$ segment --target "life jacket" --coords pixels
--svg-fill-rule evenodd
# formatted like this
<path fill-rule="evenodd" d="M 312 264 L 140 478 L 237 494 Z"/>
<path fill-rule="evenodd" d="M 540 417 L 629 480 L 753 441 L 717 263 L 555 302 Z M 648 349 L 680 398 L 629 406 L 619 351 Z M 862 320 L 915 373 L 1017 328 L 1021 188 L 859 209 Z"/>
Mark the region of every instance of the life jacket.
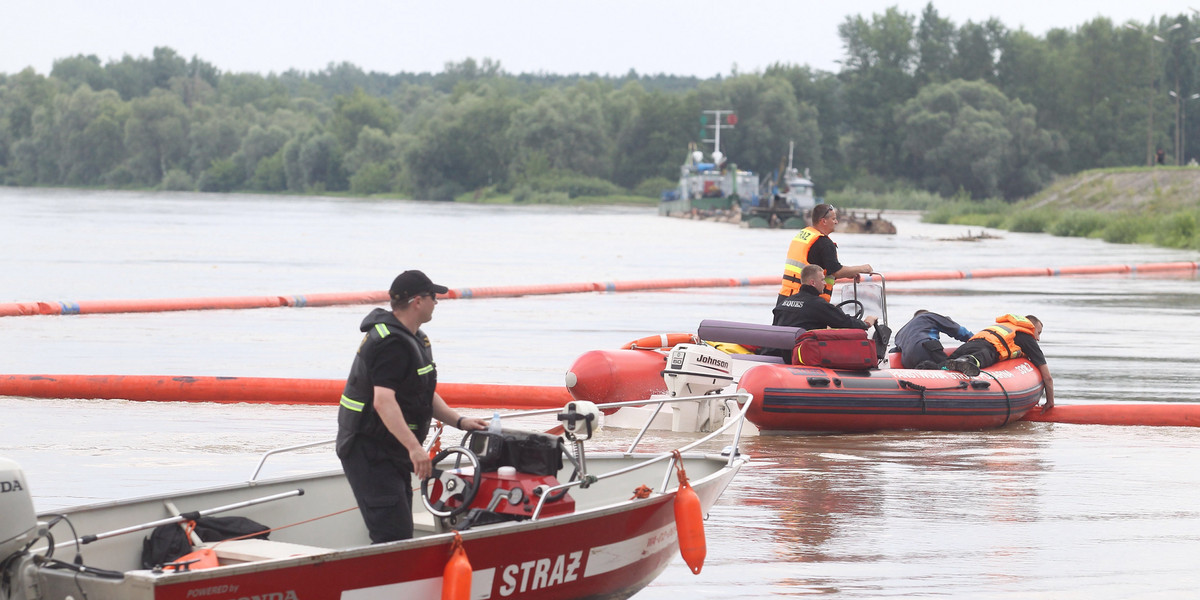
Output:
<path fill-rule="evenodd" d="M 996 324 L 985 328 L 974 335 L 971 339 L 980 339 L 985 340 L 992 344 L 999 356 L 998 360 L 1005 360 L 1022 356 L 1022 351 L 1015 341 L 1016 334 L 1022 332 L 1036 337 L 1036 329 L 1033 323 L 1024 317 L 1013 314 L 1005 314 L 996 318 Z"/>
<path fill-rule="evenodd" d="M 806 227 L 798 232 L 790 242 L 785 263 L 781 286 L 779 294 L 786 297 L 797 294 L 802 284 L 800 277 L 802 269 L 809 264 L 808 255 L 814 243 L 824 235 L 813 227 Z M 824 289 L 820 296 L 830 302 L 835 279 L 826 273 Z"/>
<path fill-rule="evenodd" d="M 344 457 L 356 437 L 364 436 L 379 444 L 380 448 L 400 460 L 407 460 L 408 453 L 386 426 L 374 408 L 374 386 L 369 376 L 366 356 L 370 356 L 384 339 L 396 336 L 411 345 L 414 370 L 409 376 L 414 378 L 413 385 L 397 392 L 397 401 L 410 429 L 422 444 L 428 433 L 432 416 L 432 404 L 437 381 L 437 374 L 428 337 L 419 329 L 415 336 L 399 324 L 377 323 L 368 328 L 355 358 L 341 398 L 338 418 L 337 455 Z"/>

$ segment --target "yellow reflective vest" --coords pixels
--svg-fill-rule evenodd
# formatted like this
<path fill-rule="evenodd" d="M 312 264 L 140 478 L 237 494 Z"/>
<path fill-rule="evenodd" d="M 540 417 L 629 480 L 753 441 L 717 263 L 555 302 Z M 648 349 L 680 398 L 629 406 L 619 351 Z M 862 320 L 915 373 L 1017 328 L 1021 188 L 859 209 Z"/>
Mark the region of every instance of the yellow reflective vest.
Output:
<path fill-rule="evenodd" d="M 785 263 L 781 287 L 779 294 L 786 297 L 798 293 L 801 286 L 800 274 L 803 268 L 809 264 L 808 255 L 813 245 L 823 234 L 811 226 L 799 231 L 790 242 Z M 824 290 L 820 296 L 830 302 L 833 288 L 834 278 L 826 273 Z"/>

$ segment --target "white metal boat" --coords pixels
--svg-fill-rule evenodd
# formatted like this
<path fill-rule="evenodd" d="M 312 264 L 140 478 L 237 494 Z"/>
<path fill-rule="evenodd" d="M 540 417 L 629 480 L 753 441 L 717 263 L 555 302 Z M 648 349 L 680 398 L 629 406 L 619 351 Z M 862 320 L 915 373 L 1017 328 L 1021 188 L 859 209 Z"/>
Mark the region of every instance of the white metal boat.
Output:
<path fill-rule="evenodd" d="M 258 479 L 262 463 L 247 482 L 189 492 L 102 503 L 35 516 L 25 476 L 15 463 L 0 458 L 0 598 L 7 600 L 241 600 L 366 600 L 388 598 L 474 598 L 628 598 L 653 580 L 681 550 L 695 573 L 704 559 L 702 515 L 710 509 L 747 459 L 736 451 L 742 418 L 730 424 L 734 442 L 724 454 L 699 452 L 718 432 L 664 454 L 636 454 L 640 434 L 626 453 L 586 454 L 583 445 L 598 426 L 600 414 L 589 402 L 570 402 L 565 409 L 506 414 L 506 427 L 512 417 L 558 414 L 568 441 L 544 433 L 482 433 L 440 453 L 433 476 L 422 483 L 421 501 L 414 509 L 415 539 L 372 545 L 341 470 L 272 479 Z M 143 566 L 143 540 L 151 530 L 218 515 L 242 516 L 272 528 L 267 539 L 233 539 L 197 544 L 193 554 L 162 564 Z M 565 458 L 557 474 L 521 472 L 506 460 L 505 444 L 524 441 L 552 442 Z M 749 399 L 741 394 L 733 399 L 747 406 Z M 464 570 L 460 547 L 469 563 Z"/>

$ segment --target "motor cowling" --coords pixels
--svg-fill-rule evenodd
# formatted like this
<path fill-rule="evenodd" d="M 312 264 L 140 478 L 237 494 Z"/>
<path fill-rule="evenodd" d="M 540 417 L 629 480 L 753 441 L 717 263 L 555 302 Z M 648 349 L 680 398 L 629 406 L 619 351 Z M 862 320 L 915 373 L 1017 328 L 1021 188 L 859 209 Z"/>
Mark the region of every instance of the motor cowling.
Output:
<path fill-rule="evenodd" d="M 729 355 L 708 345 L 696 344 L 679 344 L 672 349 L 668 356 L 667 365 L 662 373 L 668 392 L 671 397 L 704 395 L 717 392 L 728 386 L 733 380 L 733 367 Z"/>
<path fill-rule="evenodd" d="M 17 463 L 8 459 L 0 458 L 0 562 L 11 555 L 20 551 L 35 537 L 38 526 L 32 500 L 24 474 Z"/>

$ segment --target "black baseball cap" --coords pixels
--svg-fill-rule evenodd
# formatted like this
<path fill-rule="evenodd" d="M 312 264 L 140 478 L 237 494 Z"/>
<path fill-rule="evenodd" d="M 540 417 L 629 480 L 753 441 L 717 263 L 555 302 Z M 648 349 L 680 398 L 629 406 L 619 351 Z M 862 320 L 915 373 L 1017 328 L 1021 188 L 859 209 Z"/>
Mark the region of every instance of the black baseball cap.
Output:
<path fill-rule="evenodd" d="M 447 287 L 435 284 L 422 271 L 416 270 L 408 270 L 397 276 L 391 285 L 389 292 L 391 298 L 399 300 L 408 298 L 427 293 L 443 294 L 449 291 Z"/>

